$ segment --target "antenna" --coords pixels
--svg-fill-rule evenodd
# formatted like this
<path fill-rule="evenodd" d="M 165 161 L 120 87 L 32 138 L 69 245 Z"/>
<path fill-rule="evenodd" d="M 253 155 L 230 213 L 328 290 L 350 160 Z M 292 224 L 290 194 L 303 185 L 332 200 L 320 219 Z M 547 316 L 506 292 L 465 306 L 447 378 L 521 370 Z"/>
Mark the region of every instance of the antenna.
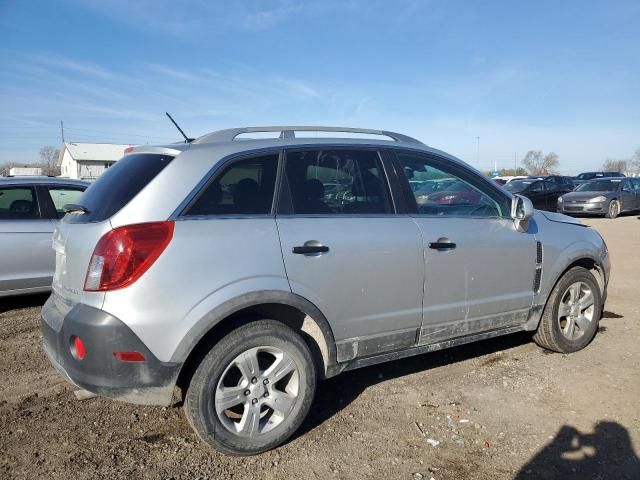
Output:
<path fill-rule="evenodd" d="M 168 112 L 165 112 L 166 115 L 171 121 L 185 139 L 185 143 L 190 143 L 195 140 L 194 139 L 188 137 Z"/>

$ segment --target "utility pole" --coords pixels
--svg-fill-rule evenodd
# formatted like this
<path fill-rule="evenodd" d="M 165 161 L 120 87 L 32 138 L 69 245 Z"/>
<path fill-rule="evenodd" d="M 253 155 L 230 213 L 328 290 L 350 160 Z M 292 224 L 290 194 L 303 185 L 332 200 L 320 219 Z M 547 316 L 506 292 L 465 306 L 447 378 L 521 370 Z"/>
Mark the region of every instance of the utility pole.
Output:
<path fill-rule="evenodd" d="M 60 123 L 61 131 L 61 137 L 63 145 L 65 143 L 64 134 L 64 129 L 63 122 L 61 119 Z"/>
<path fill-rule="evenodd" d="M 517 169 L 517 159 L 516 161 L 517 154 L 518 153 L 514 152 L 514 174 Z"/>
<path fill-rule="evenodd" d="M 476 137 L 477 141 L 477 151 L 476 160 L 477 168 L 480 169 L 479 154 L 480 156 L 480 137 L 478 136 Z"/>

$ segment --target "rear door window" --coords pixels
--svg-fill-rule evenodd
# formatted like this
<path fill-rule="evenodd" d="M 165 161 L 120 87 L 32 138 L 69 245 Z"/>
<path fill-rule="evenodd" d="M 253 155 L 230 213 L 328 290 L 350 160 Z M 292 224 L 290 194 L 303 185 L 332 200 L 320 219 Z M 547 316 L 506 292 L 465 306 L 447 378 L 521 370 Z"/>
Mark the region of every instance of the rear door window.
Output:
<path fill-rule="evenodd" d="M 31 187 L 21 187 L 0 187 L 0 219 L 9 220 L 23 220 L 36 219 L 40 218 L 40 213 L 34 189 Z"/>
<path fill-rule="evenodd" d="M 237 215 L 266 215 L 271 214 L 276 178 L 279 154 L 270 154 L 235 161 L 224 168 L 202 192 L 188 209 L 186 213 L 187 216 Z"/>
<path fill-rule="evenodd" d="M 63 206 L 66 204 L 75 203 L 79 203 L 79 200 L 86 188 L 79 187 L 57 186 L 48 186 L 48 192 L 56 211 L 57 218 L 62 218 L 65 214 Z"/>
<path fill-rule="evenodd" d="M 339 215 L 348 214 L 385 214 L 392 213 L 392 207 L 379 153 L 372 150 L 308 150 L 287 152 L 285 168 L 293 214 Z"/>
<path fill-rule="evenodd" d="M 173 160 L 174 156 L 157 154 L 141 153 L 127 155 L 117 162 L 114 166 L 109 168 L 90 186 L 77 202 L 84 206 L 89 212 L 81 215 L 72 215 L 71 222 L 78 223 L 99 222 L 110 218 L 128 203 L 157 175 Z"/>

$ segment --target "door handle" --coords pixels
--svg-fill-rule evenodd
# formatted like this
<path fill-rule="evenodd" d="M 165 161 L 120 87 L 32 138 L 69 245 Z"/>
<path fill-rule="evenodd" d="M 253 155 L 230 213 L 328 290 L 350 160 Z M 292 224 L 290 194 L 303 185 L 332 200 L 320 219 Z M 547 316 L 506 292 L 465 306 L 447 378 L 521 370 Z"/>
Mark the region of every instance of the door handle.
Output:
<path fill-rule="evenodd" d="M 329 246 L 323 245 L 319 242 L 314 240 L 306 241 L 303 246 L 294 246 L 291 253 L 297 254 L 301 254 L 311 256 L 316 256 L 325 253 L 329 252 Z"/>
<path fill-rule="evenodd" d="M 440 238 L 435 242 L 431 242 L 427 245 L 430 249 L 434 249 L 440 251 L 447 251 L 452 250 L 456 248 L 456 243 L 451 242 L 446 238 Z"/>

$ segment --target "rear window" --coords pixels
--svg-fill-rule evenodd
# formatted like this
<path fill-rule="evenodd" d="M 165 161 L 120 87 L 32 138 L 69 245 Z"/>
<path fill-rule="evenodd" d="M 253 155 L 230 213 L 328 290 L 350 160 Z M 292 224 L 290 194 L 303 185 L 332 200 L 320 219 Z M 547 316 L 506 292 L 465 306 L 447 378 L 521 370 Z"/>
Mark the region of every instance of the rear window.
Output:
<path fill-rule="evenodd" d="M 98 222 L 108 219 L 121 209 L 173 160 L 174 156 L 143 153 L 127 155 L 113 166 L 108 169 L 89 187 L 77 202 L 85 207 L 90 212 L 79 215 L 73 215 L 71 219 L 72 223 L 81 223 Z"/>

